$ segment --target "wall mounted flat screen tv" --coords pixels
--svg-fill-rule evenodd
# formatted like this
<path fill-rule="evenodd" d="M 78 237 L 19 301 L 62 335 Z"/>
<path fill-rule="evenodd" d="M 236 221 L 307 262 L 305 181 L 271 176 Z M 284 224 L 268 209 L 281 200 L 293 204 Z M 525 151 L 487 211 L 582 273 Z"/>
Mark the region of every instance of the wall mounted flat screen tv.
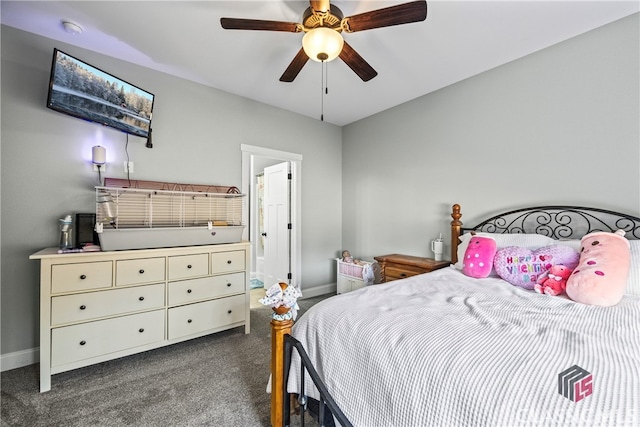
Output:
<path fill-rule="evenodd" d="M 54 49 L 47 104 L 48 108 L 79 118 L 114 128 L 123 132 L 145 138 L 149 136 L 154 99 L 154 95 L 144 90 L 69 55 L 57 49 Z"/>

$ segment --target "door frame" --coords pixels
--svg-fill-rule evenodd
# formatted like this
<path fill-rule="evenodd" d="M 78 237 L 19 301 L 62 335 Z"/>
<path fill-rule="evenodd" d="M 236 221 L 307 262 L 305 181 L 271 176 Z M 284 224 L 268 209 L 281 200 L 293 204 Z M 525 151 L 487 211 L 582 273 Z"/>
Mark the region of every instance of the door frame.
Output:
<path fill-rule="evenodd" d="M 243 221 L 250 225 L 243 231 L 243 239 L 251 242 L 252 251 L 251 256 L 252 267 L 256 265 L 255 230 L 257 230 L 257 213 L 255 208 L 256 192 L 254 163 L 256 158 L 266 158 L 291 163 L 291 220 L 292 224 L 290 256 L 291 274 L 291 283 L 301 289 L 301 231 L 302 227 L 301 214 L 301 165 L 303 157 L 301 154 L 287 152 L 251 145 L 241 144 L 242 162 L 241 192 L 248 195 L 248 202 L 243 205 Z M 265 284 L 265 289 L 273 284 Z M 249 270 L 254 271 L 255 267 Z"/>

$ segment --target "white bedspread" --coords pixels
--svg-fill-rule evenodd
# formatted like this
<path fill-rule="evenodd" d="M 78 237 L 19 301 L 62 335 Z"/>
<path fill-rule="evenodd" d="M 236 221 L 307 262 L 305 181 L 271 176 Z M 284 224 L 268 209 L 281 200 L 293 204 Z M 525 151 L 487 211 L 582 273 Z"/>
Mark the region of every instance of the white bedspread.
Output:
<path fill-rule="evenodd" d="M 294 326 L 292 335 L 302 342 L 315 366 L 338 404 L 354 426 L 370 427 L 477 426 L 640 426 L 640 297 L 626 296 L 619 305 L 607 308 L 583 305 L 561 297 L 550 297 L 516 287 L 498 279 L 470 279 L 451 267 L 434 272 L 386 284 L 372 286 L 324 300 L 305 313 Z M 558 392 L 558 374 L 575 364 L 593 375 L 592 394 L 575 403 Z M 294 353 L 288 390 L 295 393 L 299 374 L 299 360 Z M 317 399 L 317 393 L 308 377 L 306 394 Z"/>

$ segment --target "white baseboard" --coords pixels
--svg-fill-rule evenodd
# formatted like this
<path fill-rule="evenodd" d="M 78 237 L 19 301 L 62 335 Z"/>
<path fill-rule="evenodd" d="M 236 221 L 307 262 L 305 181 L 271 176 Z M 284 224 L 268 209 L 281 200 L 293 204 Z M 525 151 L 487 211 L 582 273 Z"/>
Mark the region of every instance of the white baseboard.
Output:
<path fill-rule="evenodd" d="M 39 348 L 34 348 L 11 353 L 0 355 L 0 372 L 2 372 L 26 366 L 37 363 L 39 363 Z"/>
<path fill-rule="evenodd" d="M 302 289 L 302 299 L 310 298 L 331 293 L 335 294 L 337 290 L 337 283 L 329 283 L 331 284 L 322 285 L 310 288 L 306 288 Z"/>

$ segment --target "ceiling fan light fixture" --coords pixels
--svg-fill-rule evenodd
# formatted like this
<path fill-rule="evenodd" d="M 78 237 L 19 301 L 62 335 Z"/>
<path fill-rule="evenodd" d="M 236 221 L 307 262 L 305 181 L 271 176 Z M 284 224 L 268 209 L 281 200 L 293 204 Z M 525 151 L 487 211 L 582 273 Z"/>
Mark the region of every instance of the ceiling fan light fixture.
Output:
<path fill-rule="evenodd" d="M 344 42 L 342 35 L 337 31 L 327 27 L 318 27 L 307 32 L 304 36 L 302 42 L 303 48 L 308 57 L 313 60 L 319 62 L 327 62 L 337 58 L 342 50 Z"/>

